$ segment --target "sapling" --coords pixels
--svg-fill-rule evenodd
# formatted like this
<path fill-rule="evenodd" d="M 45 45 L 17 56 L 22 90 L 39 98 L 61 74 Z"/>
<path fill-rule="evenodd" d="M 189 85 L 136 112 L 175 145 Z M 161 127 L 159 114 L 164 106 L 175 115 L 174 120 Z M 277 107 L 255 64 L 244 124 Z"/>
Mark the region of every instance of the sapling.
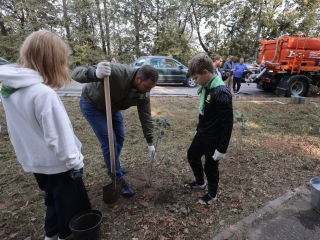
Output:
<path fill-rule="evenodd" d="M 248 128 L 247 122 L 249 119 L 250 118 L 244 115 L 245 114 L 240 114 L 235 111 L 232 112 L 234 112 L 234 116 L 236 120 L 236 122 L 237 122 L 235 127 L 232 128 L 235 130 L 239 130 L 243 133 L 241 135 L 241 139 L 240 152 L 242 149 L 242 139 L 243 135 L 245 135 Z"/>
<path fill-rule="evenodd" d="M 157 119 L 151 123 L 155 126 L 154 127 L 155 133 L 157 130 L 157 134 L 155 145 L 155 151 L 153 155 L 151 157 L 149 174 L 148 183 L 149 186 L 151 186 L 151 178 L 153 169 L 154 161 L 156 154 L 157 149 L 158 151 L 158 146 L 159 140 L 164 138 L 167 135 L 165 130 L 170 128 L 172 124 L 171 120 L 170 122 L 165 116 Z"/>

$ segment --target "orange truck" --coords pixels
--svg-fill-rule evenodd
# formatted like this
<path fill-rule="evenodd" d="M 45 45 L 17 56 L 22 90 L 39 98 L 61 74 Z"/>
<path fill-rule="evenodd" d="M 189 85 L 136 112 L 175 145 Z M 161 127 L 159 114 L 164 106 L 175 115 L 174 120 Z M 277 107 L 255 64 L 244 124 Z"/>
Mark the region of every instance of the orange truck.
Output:
<path fill-rule="evenodd" d="M 257 82 L 257 87 L 269 92 L 276 91 L 277 95 L 287 96 L 296 95 L 305 96 L 310 88 L 310 84 L 320 87 L 320 39 L 316 38 L 307 38 L 306 35 L 295 34 L 291 36 L 287 35 L 280 36 L 274 40 L 267 40 L 263 39 L 260 44 L 260 48 L 257 65 L 259 67 L 260 73 L 250 75 L 251 81 Z"/>

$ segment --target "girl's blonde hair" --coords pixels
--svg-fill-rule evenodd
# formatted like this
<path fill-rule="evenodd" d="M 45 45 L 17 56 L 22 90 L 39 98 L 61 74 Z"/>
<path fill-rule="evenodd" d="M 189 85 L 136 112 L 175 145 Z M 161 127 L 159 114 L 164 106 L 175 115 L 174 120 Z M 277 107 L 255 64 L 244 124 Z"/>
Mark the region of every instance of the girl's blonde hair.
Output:
<path fill-rule="evenodd" d="M 58 88 L 62 87 L 64 83 L 68 84 L 71 80 L 67 64 L 68 57 L 70 52 L 68 47 L 62 40 L 59 36 L 49 31 L 42 30 L 33 33 L 28 36 L 22 45 L 20 52 L 20 67 L 30 68 L 40 73 L 44 80 L 44 84 L 51 86 L 53 88 Z"/>

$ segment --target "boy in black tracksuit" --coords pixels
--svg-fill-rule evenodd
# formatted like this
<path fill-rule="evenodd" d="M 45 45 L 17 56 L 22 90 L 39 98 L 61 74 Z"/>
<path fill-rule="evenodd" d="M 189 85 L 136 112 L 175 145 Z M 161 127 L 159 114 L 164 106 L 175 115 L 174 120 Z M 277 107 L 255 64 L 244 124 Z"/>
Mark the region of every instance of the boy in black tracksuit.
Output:
<path fill-rule="evenodd" d="M 206 54 L 199 54 L 192 59 L 189 66 L 189 75 L 193 77 L 201 86 L 198 91 L 201 96 L 199 110 L 199 125 L 198 123 L 196 134 L 188 151 L 188 160 L 194 174 L 196 181 L 186 184 L 185 187 L 191 189 L 197 189 L 206 190 L 206 185 L 204 179 L 203 166 L 200 158 L 205 154 L 205 160 L 204 171 L 206 175 L 208 183 L 208 193 L 202 197 L 200 197 L 198 202 L 202 204 L 209 205 L 217 198 L 217 193 L 219 178 L 219 168 L 218 170 L 219 161 L 225 157 L 232 131 L 233 125 L 233 120 L 232 97 L 230 92 L 223 82 L 214 71 L 212 60 Z"/>

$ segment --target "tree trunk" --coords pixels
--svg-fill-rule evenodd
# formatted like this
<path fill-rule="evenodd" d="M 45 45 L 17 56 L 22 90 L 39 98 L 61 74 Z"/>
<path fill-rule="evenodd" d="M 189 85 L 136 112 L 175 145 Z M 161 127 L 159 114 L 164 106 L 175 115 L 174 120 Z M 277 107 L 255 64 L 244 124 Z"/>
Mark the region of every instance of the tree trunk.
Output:
<path fill-rule="evenodd" d="M 71 42 L 70 27 L 69 20 L 67 12 L 67 7 L 66 0 L 63 0 L 63 14 L 64 22 L 64 26 L 66 30 L 67 38 L 70 45 Z"/>
<path fill-rule="evenodd" d="M 7 36 L 7 31 L 2 18 L 2 14 L 0 12 L 0 35 L 5 36 Z"/>
<path fill-rule="evenodd" d="M 156 0 L 157 14 L 155 21 L 156 21 L 156 35 L 158 38 L 159 34 L 159 21 L 160 13 L 159 4 L 159 0 Z"/>
<path fill-rule="evenodd" d="M 110 55 L 111 53 L 110 40 L 110 36 L 109 23 L 110 25 L 108 14 L 106 0 L 103 0 L 104 10 L 105 20 L 106 34 L 106 38 L 105 38 L 107 46 L 107 55 Z"/>
<path fill-rule="evenodd" d="M 259 1 L 260 5 L 260 7 L 258 19 L 258 26 L 255 45 L 254 62 L 255 61 L 257 60 L 258 51 L 259 47 L 259 42 L 261 30 L 261 22 L 262 6 L 262 1 L 263 0 Z"/>
<path fill-rule="evenodd" d="M 139 0 L 135 0 L 134 13 L 134 18 L 135 36 L 135 48 L 137 56 L 140 56 L 140 29 L 139 16 L 141 11 L 139 7 Z"/>
<path fill-rule="evenodd" d="M 195 19 L 196 29 L 198 37 L 200 44 L 205 52 L 207 53 L 208 51 L 208 49 L 203 42 L 201 36 L 199 26 L 199 24 L 196 14 L 194 7 L 193 2 L 191 4 L 193 12 L 194 17 Z"/>
<path fill-rule="evenodd" d="M 99 4 L 99 0 L 95 0 L 97 8 L 97 14 L 99 22 L 100 29 L 100 33 L 102 45 L 102 48 L 105 55 L 106 53 L 106 48 L 105 39 L 103 27 L 101 13 Z"/>

